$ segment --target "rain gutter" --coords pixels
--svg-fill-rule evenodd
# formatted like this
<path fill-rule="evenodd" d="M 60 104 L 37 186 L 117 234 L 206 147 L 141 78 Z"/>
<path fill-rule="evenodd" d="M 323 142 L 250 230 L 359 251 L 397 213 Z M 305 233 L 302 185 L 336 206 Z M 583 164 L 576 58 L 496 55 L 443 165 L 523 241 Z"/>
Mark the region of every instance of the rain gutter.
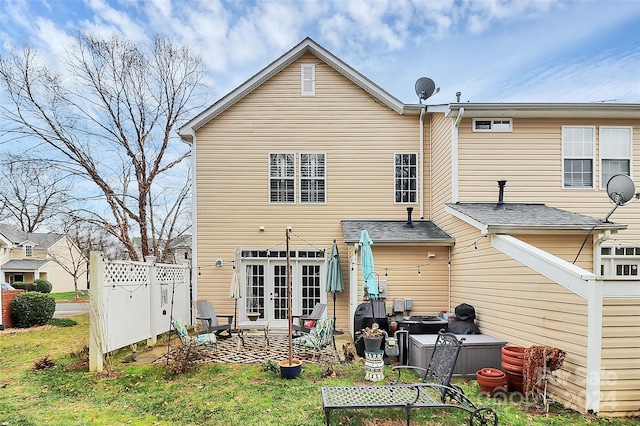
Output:
<path fill-rule="evenodd" d="M 419 186 L 418 193 L 420 198 L 419 200 L 420 218 L 424 220 L 424 194 L 423 190 L 424 184 L 424 162 L 423 158 L 424 154 L 424 114 L 426 109 L 426 105 L 421 107 L 419 123 L 420 123 L 419 134 L 420 145 L 419 148 L 419 173 L 420 177 L 418 181 Z"/>
<path fill-rule="evenodd" d="M 458 167 L 458 143 L 459 137 L 458 132 L 459 128 L 458 127 L 460 122 L 463 117 L 465 111 L 465 107 L 460 107 L 457 115 L 455 120 L 453 124 L 452 139 L 452 151 L 451 166 L 452 202 L 455 203 L 459 201 L 459 196 L 458 192 L 459 188 Z"/>

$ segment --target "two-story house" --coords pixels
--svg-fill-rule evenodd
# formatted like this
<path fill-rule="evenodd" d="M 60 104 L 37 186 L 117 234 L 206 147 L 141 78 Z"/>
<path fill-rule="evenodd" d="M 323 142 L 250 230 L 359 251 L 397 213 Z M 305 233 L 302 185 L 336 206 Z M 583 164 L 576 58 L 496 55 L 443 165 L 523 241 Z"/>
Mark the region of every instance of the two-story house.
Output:
<path fill-rule="evenodd" d="M 566 351 L 563 384 L 549 387 L 553 397 L 577 409 L 613 415 L 627 414 L 640 408 L 640 276 L 640 202 L 619 207 L 607 221 L 612 205 L 605 187 L 609 177 L 621 172 L 634 178 L 634 165 L 640 161 L 640 104 L 494 104 L 454 103 L 446 105 L 404 104 L 312 40 L 306 39 L 180 128 L 180 135 L 193 151 L 193 262 L 196 297 L 213 300 L 219 313 L 234 313 L 234 301 L 227 296 L 234 271 L 239 274 L 243 297 L 238 302 L 239 320 L 246 319 L 246 312 L 258 309 L 274 329 L 287 326 L 285 229 L 291 229 L 289 257 L 291 262 L 293 314 L 307 314 L 317 302 L 326 302 L 325 282 L 328 253 L 334 240 L 339 244 L 346 289 L 336 297 L 337 329 L 354 331 L 354 314 L 362 299 L 362 278 L 359 251 L 361 230 L 367 230 L 373 242 L 375 280 L 386 300 L 412 299 L 412 315 L 432 315 L 465 302 L 475 306 L 481 331 L 516 345 L 550 345 Z M 257 306 L 247 306 L 247 300 L 258 301 Z"/>
<path fill-rule="evenodd" d="M 78 248 L 66 235 L 55 233 L 27 233 L 13 226 L 5 224 L 0 224 L 0 279 L 4 282 L 10 283 L 17 282 L 32 282 L 36 279 L 45 279 L 52 283 L 52 292 L 64 292 L 75 291 L 73 274 L 77 274 L 79 290 L 87 290 L 87 261 Z"/>

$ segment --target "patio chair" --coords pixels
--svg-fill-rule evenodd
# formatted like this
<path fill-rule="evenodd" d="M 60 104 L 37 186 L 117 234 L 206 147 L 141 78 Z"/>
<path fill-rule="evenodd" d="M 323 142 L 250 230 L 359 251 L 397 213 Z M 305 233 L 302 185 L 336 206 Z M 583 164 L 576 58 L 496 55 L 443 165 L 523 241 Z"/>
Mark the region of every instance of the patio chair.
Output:
<path fill-rule="evenodd" d="M 230 337 L 232 332 L 232 327 L 233 315 L 217 315 L 212 303 L 206 300 L 194 300 L 193 305 L 197 312 L 196 319 L 201 321 L 204 333 L 216 332 L 214 333 L 222 338 L 221 334 L 225 331 L 229 334 L 223 337 Z M 221 323 L 218 321 L 218 317 L 227 319 L 227 323 Z"/>
<path fill-rule="evenodd" d="M 486 407 L 478 407 L 464 395 L 463 391 L 459 387 L 449 384 L 464 339 L 458 340 L 455 335 L 441 331 L 438 336 L 427 368 L 401 365 L 393 367 L 392 371 L 397 372 L 397 378 L 388 385 L 364 386 L 338 386 L 322 387 L 321 391 L 327 426 L 329 426 L 331 410 L 339 409 L 403 408 L 406 412 L 407 426 L 410 425 L 411 410 L 417 408 L 432 408 L 455 409 L 467 412 L 470 417 L 468 422 L 472 425 L 498 425 L 498 416 L 493 409 Z M 425 374 L 424 379 L 417 383 L 400 383 L 401 373 L 409 368 Z"/>
<path fill-rule="evenodd" d="M 217 341 L 215 333 L 207 333 L 190 336 L 186 327 L 182 323 L 179 318 L 173 318 L 171 322 L 173 327 L 180 339 L 183 345 L 203 346 L 209 349 L 213 349 L 216 354 L 217 352 Z"/>
<path fill-rule="evenodd" d="M 333 339 L 334 325 L 334 318 L 323 318 L 317 320 L 314 327 L 310 331 L 309 333 L 293 339 L 292 341 L 293 345 L 298 351 L 303 348 L 313 348 L 318 355 L 318 362 L 320 359 L 323 348 L 329 345 L 333 345 L 333 349 L 335 350 L 335 343 Z"/>
<path fill-rule="evenodd" d="M 297 319 L 299 324 L 293 324 L 292 326 L 294 331 L 297 335 L 304 334 L 308 334 L 312 330 L 316 323 L 323 315 L 327 307 L 327 303 L 317 303 L 314 307 L 313 311 L 308 315 L 292 315 L 293 319 Z"/>

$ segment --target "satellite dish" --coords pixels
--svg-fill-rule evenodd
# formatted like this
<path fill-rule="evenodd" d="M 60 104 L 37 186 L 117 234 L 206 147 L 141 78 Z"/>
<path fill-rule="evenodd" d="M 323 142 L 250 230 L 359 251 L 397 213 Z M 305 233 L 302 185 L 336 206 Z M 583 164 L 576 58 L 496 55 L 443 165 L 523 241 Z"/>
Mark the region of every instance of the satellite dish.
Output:
<path fill-rule="evenodd" d="M 635 186 L 633 181 L 627 174 L 617 174 L 610 178 L 607 184 L 607 192 L 610 199 L 617 205 L 623 205 L 630 201 L 635 195 Z"/>
<path fill-rule="evenodd" d="M 436 89 L 434 81 L 431 79 L 426 77 L 422 77 L 417 80 L 415 84 L 415 91 L 418 96 L 420 101 L 426 100 L 427 99 L 440 90 Z"/>

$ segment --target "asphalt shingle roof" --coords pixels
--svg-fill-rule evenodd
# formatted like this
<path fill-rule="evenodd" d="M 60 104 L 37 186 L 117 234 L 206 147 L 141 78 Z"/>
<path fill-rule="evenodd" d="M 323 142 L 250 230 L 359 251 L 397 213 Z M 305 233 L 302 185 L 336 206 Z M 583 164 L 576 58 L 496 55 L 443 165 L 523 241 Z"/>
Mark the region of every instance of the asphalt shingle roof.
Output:
<path fill-rule="evenodd" d="M 341 220 L 344 240 L 345 243 L 354 243 L 360 241 L 360 234 L 362 230 L 366 229 L 374 243 L 414 243 L 452 246 L 454 242 L 453 237 L 441 229 L 432 222 L 422 220 L 412 221 L 413 227 L 407 227 L 407 221 L 389 220 Z"/>
<path fill-rule="evenodd" d="M 35 270 L 41 267 L 46 264 L 48 260 L 21 259 L 14 259 L 9 261 L 2 265 L 2 269 L 28 270 Z"/>
<path fill-rule="evenodd" d="M 493 229 L 493 231 L 506 230 L 516 231 L 520 228 L 573 231 L 580 230 L 589 231 L 595 229 L 604 229 L 615 230 L 626 229 L 627 225 L 608 222 L 592 217 L 540 204 L 514 203 L 505 203 L 497 209 L 497 203 L 454 203 L 446 206 L 477 222 Z"/>

